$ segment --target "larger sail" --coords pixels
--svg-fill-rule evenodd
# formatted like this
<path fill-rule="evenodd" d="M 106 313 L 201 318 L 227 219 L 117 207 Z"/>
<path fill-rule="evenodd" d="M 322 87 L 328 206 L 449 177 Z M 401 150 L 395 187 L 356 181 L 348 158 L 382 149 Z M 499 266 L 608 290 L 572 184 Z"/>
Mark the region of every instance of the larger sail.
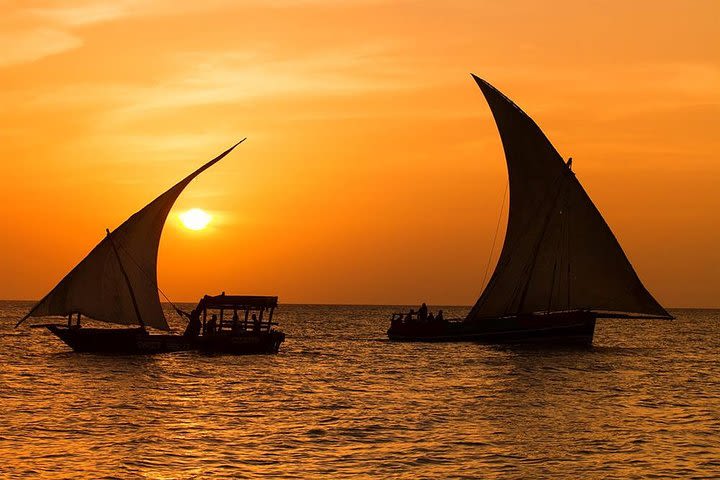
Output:
<path fill-rule="evenodd" d="M 76 313 L 104 322 L 125 325 L 141 324 L 163 330 L 170 330 L 164 316 L 157 292 L 157 256 L 162 231 L 167 217 L 178 196 L 193 179 L 231 152 L 244 139 L 192 173 L 133 215 L 107 236 L 35 306 L 17 325 L 29 317 L 37 317 L 58 315 L 65 316 Z M 135 297 L 136 311 L 130 288 Z M 123 276 L 123 268 L 128 277 Z"/>
<path fill-rule="evenodd" d="M 486 288 L 467 319 L 527 313 L 585 309 L 603 312 L 618 312 L 663 317 L 671 317 L 644 287 L 607 224 L 567 164 L 532 119 L 511 101 L 488 83 L 473 75 L 489 104 L 502 139 L 509 174 L 510 204 L 506 238 L 495 270 Z"/>

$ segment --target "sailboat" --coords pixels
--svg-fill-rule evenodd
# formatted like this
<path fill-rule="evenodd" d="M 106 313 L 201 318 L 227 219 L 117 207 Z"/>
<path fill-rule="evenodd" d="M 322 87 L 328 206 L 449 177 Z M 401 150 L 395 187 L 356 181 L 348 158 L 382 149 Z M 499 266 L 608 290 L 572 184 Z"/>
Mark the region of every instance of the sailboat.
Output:
<path fill-rule="evenodd" d="M 170 330 L 158 296 L 157 261 L 160 238 L 168 214 L 181 193 L 197 176 L 221 160 L 246 139 L 243 139 L 190 174 L 129 218 L 113 231 L 107 230 L 104 239 L 18 322 L 16 327 L 31 317 L 67 316 L 67 324 L 44 324 L 35 326 L 46 327 L 75 351 L 111 353 L 152 353 L 193 349 L 193 340 L 185 336 L 168 334 L 150 334 L 148 327 L 166 332 Z M 86 328 L 81 326 L 81 316 L 100 322 L 133 327 L 127 328 Z"/>
<path fill-rule="evenodd" d="M 510 200 L 505 240 L 494 272 L 478 300 L 465 318 L 457 321 L 426 322 L 406 315 L 394 316 L 388 333 L 389 339 L 405 341 L 447 341 L 472 340 L 505 343 L 591 344 L 597 318 L 618 318 L 669 319 L 673 318 L 653 297 L 643 285 L 614 235 L 572 170 L 571 160 L 565 162 L 535 122 L 513 102 L 489 83 L 472 74 L 489 105 L 500 133 L 508 168 Z"/>

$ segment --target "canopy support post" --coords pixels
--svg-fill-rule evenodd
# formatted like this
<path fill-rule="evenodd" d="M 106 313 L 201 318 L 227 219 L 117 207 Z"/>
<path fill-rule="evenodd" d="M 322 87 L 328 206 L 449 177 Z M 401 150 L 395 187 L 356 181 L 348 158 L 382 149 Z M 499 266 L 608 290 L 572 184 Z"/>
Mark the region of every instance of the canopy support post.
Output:
<path fill-rule="evenodd" d="M 125 270 L 117 249 L 110 232 L 109 229 L 106 229 L 107 237 L 111 244 L 111 245 L 119 263 L 120 268 L 129 290 L 130 295 L 137 318 L 142 329 L 144 331 L 147 329 L 140 313 L 140 312 L 133 289 L 126 271 Z"/>
<path fill-rule="evenodd" d="M 202 327 L 203 335 L 205 335 L 207 331 L 207 309 L 203 304 L 203 308 Z"/>

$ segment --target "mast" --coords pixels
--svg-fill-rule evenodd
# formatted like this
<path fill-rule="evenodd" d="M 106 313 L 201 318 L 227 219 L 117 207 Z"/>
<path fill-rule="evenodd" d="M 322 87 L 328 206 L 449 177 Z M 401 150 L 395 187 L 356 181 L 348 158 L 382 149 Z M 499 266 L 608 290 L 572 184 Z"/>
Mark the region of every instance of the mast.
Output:
<path fill-rule="evenodd" d="M 553 215 L 558 198 L 561 194 L 561 190 L 559 188 L 552 203 L 545 219 L 538 239 L 534 249 L 533 250 L 530 262 L 528 275 L 524 285 L 517 309 L 516 314 L 522 313 L 525 302 L 537 263 L 541 246 L 546 234 L 548 227 Z M 550 285 L 550 290 L 548 311 L 550 311 L 550 304 L 552 300 L 552 290 L 554 281 L 555 267 L 553 270 L 553 279 Z"/>
<path fill-rule="evenodd" d="M 125 281 L 128 288 L 133 305 L 138 321 L 144 331 L 146 327 L 139 309 L 134 291 L 131 284 L 130 280 L 124 267 L 118 251 L 111 234 L 109 230 L 110 229 L 106 229 L 107 237 L 109 239 Z"/>

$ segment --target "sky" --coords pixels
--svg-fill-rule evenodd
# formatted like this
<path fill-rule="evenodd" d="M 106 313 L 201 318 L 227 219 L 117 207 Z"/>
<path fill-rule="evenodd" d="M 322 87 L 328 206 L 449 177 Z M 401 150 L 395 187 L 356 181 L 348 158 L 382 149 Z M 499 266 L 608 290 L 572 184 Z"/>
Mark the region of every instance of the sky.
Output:
<path fill-rule="evenodd" d="M 482 290 L 494 237 L 507 178 L 501 143 L 487 104 L 469 74 L 473 71 L 508 95 L 538 123 L 563 157 L 573 156 L 574 171 L 606 219 L 647 288 L 666 307 L 720 307 L 720 43 L 716 40 L 720 1 L 534 1 L 236 0 L 172 0 L 0 1 L 0 155 L 4 180 L 0 195 L 4 221 L 0 227 L 0 299 L 38 299 L 46 293 L 111 229 L 187 174 L 243 137 L 249 139 L 187 188 L 172 211 L 162 237 L 158 265 L 159 285 L 173 301 L 194 301 L 206 293 L 277 294 L 284 303 L 429 304 L 471 305 Z M 198 207 L 213 215 L 207 228 L 193 232 L 180 224 L 179 214 Z"/>

